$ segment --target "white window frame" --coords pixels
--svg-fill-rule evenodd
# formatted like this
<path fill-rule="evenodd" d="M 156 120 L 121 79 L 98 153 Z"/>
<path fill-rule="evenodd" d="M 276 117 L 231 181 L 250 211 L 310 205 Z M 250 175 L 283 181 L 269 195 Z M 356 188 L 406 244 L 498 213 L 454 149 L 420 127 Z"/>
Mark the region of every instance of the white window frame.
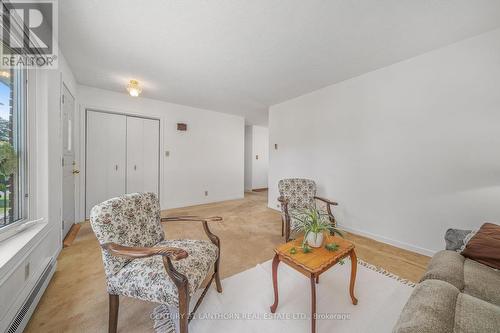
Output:
<path fill-rule="evenodd" d="M 25 82 L 21 82 L 21 88 L 24 94 L 23 99 L 24 104 L 21 115 L 16 115 L 16 117 L 23 117 L 22 121 L 20 122 L 22 134 L 15 134 L 21 141 L 18 147 L 21 147 L 19 161 L 19 178 L 18 182 L 19 186 L 18 190 L 19 198 L 14 198 L 21 206 L 21 218 L 6 226 L 0 228 L 0 241 L 13 235 L 25 228 L 24 224 L 32 220 L 31 189 L 32 184 L 30 174 L 32 160 L 30 155 L 30 148 L 32 145 L 32 128 L 33 128 L 30 115 L 30 104 L 30 93 L 29 84 L 30 80 L 28 78 L 29 72 L 25 69 L 20 69 L 23 73 L 21 79 Z M 14 84 L 13 89 L 18 89 L 17 84 Z"/>
<path fill-rule="evenodd" d="M 23 73 L 22 78 L 25 82 L 22 82 L 24 93 L 24 101 L 25 105 L 23 109 L 24 121 L 22 122 L 24 132 L 22 137 L 23 143 L 21 146 L 24 150 L 19 169 L 20 178 L 23 185 L 20 191 L 22 206 L 22 218 L 6 226 L 0 228 L 0 242 L 11 237 L 39 221 L 40 220 L 36 220 L 36 210 L 34 194 L 36 189 L 35 176 L 33 173 L 36 169 L 35 155 L 36 139 L 36 128 L 35 124 L 36 106 L 36 70 L 31 69 L 19 68 Z M 10 38 L 14 38 L 18 40 L 22 40 L 22 24 L 15 22 L 11 17 L 11 34 Z M 17 90 L 17 87 L 12 88 Z"/>

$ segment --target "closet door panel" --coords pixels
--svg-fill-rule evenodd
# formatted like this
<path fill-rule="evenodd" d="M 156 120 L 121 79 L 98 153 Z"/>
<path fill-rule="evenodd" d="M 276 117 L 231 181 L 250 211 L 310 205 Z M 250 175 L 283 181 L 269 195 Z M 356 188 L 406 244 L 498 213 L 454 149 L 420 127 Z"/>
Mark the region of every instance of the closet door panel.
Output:
<path fill-rule="evenodd" d="M 112 114 L 108 114 L 107 120 L 108 124 L 107 125 L 108 133 L 107 137 L 108 143 L 106 144 L 108 155 L 108 160 L 107 197 L 110 198 L 116 197 L 125 194 L 126 168 L 126 117 L 121 115 Z"/>
<path fill-rule="evenodd" d="M 144 191 L 156 193 L 158 196 L 159 186 L 159 120 L 144 119 L 143 126 L 144 126 L 143 137 L 143 162 L 143 187 Z"/>
<path fill-rule="evenodd" d="M 91 111 L 87 111 L 87 135 L 86 174 L 86 215 L 89 216 L 90 211 L 93 206 L 113 197 L 119 196 L 125 193 L 126 151 L 126 116 Z"/>
<path fill-rule="evenodd" d="M 132 117 L 127 117 L 127 172 L 126 189 L 127 193 L 143 192 L 143 142 L 144 128 L 143 124 L 144 120 L 142 118 Z"/>

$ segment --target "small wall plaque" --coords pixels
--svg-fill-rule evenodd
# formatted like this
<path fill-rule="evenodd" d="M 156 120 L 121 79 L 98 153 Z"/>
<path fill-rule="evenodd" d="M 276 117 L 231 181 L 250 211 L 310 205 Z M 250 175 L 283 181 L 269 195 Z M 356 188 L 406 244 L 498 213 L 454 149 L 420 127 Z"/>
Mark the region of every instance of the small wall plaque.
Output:
<path fill-rule="evenodd" d="M 187 124 L 183 123 L 177 123 L 177 130 L 182 131 L 187 131 Z"/>

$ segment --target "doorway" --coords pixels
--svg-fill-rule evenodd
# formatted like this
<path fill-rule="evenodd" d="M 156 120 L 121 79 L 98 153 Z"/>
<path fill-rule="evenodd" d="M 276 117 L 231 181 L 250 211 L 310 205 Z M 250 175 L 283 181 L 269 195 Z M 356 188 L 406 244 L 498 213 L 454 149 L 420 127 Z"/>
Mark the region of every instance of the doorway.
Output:
<path fill-rule="evenodd" d="M 75 99 L 63 83 L 62 106 L 62 140 L 63 144 L 62 151 L 63 155 L 62 162 L 62 172 L 63 176 L 62 183 L 62 205 L 62 239 L 64 239 L 75 222 L 75 179 L 80 172 L 76 166 L 75 151 Z"/>

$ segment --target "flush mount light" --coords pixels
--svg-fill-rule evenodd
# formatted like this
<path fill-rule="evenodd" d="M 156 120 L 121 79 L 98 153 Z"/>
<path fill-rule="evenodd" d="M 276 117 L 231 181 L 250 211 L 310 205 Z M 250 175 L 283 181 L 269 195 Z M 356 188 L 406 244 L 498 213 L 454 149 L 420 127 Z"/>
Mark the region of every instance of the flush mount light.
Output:
<path fill-rule="evenodd" d="M 128 85 L 127 88 L 128 93 L 129 91 L 130 96 L 137 97 L 142 91 L 142 90 L 138 81 L 136 80 L 130 80 Z"/>

